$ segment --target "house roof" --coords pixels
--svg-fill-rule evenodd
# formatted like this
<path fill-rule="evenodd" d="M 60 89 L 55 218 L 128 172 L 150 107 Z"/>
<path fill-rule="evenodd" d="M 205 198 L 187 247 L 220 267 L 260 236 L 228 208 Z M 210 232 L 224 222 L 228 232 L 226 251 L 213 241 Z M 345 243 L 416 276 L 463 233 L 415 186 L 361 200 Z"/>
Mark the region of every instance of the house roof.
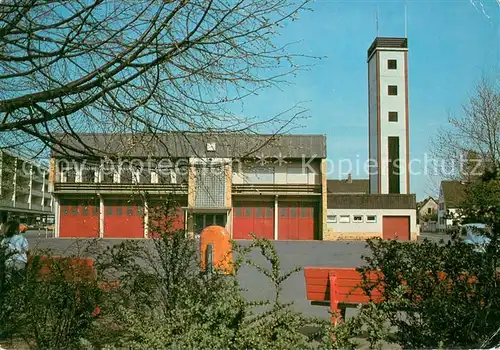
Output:
<path fill-rule="evenodd" d="M 389 48 L 394 50 L 401 49 L 408 49 L 408 38 L 382 37 L 376 37 L 367 52 L 367 56 L 369 60 L 371 56 L 378 48 Z"/>
<path fill-rule="evenodd" d="M 327 190 L 329 194 L 365 194 L 369 193 L 369 180 L 361 179 L 354 179 L 350 181 L 348 180 L 332 180 L 328 179 L 327 182 Z"/>
<path fill-rule="evenodd" d="M 444 180 L 446 181 L 441 181 L 441 188 L 444 201 L 447 208 L 454 208 L 459 207 L 465 196 L 465 186 L 462 182 L 458 181 L 448 180 Z"/>
<path fill-rule="evenodd" d="M 328 209 L 416 209 L 416 196 L 413 194 L 340 194 L 328 194 L 327 205 Z"/>
<path fill-rule="evenodd" d="M 419 207 L 424 207 L 429 201 L 433 201 L 436 205 L 438 204 L 436 200 L 431 196 L 428 197 L 419 203 L 418 204 Z"/>
<path fill-rule="evenodd" d="M 71 135 L 59 135 L 62 143 L 73 146 L 77 151 L 64 149 L 59 146 L 53 147 L 52 154 L 59 157 L 70 156 L 76 157 L 91 152 L 97 156 L 110 155 L 128 157 L 170 157 L 174 158 L 195 157 L 206 157 L 239 158 L 261 156 L 268 158 L 306 158 L 306 162 L 311 158 L 326 158 L 326 135 L 304 135 L 282 134 L 275 135 L 263 134 L 191 132 L 170 132 L 157 134 L 138 133 L 134 134 L 80 134 L 76 137 Z M 207 150 L 207 143 L 214 143 L 215 151 Z"/>

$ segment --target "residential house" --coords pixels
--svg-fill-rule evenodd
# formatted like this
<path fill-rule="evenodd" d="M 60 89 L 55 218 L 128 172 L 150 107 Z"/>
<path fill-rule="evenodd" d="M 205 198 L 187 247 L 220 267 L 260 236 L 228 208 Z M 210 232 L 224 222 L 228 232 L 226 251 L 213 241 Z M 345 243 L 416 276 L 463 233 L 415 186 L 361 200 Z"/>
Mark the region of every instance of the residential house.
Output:
<path fill-rule="evenodd" d="M 447 180 L 441 181 L 438 205 L 438 223 L 437 227 L 439 231 L 444 231 L 453 225 L 456 225 L 460 219 L 458 211 L 464 198 L 465 190 L 465 183 L 457 180 Z"/>
<path fill-rule="evenodd" d="M 439 206 L 437 201 L 431 196 L 430 196 L 417 204 L 418 216 L 418 222 L 421 227 L 421 231 L 432 232 L 436 231 L 437 219 L 437 215 Z"/>

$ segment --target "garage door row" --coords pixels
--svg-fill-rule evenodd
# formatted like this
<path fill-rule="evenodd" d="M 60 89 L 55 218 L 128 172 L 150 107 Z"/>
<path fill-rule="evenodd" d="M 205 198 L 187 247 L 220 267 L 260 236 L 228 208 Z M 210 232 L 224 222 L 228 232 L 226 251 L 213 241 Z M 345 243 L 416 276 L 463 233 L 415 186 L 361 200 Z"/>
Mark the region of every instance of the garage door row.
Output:
<path fill-rule="evenodd" d="M 71 201 L 65 200 L 60 202 L 60 214 L 59 237 L 66 237 L 93 238 L 99 237 L 99 202 L 83 203 L 80 201 Z M 105 202 L 104 213 L 104 238 L 144 238 L 144 212 L 143 207 L 140 203 L 120 202 Z M 165 227 L 167 221 L 175 229 L 180 229 L 184 227 L 184 219 L 179 211 L 175 217 L 171 218 L 162 217 L 154 218 L 151 225 L 152 231 L 157 231 L 153 228 L 161 227 Z M 154 235 L 155 232 L 150 232 Z"/>
<path fill-rule="evenodd" d="M 233 208 L 233 239 L 251 239 L 250 233 L 273 240 L 274 236 L 275 215 L 274 202 L 238 202 Z M 280 202 L 278 208 L 278 240 L 315 240 L 318 229 L 317 205 L 313 203 Z M 141 203 L 119 202 L 105 201 L 104 210 L 104 238 L 144 238 L 144 211 Z M 81 201 L 61 200 L 60 209 L 59 237 L 73 237 L 88 238 L 99 237 L 99 203 L 93 202 L 82 203 Z M 151 227 L 164 226 L 165 221 L 169 221 L 175 229 L 182 229 L 184 225 L 184 217 L 180 211 L 172 218 L 154 218 Z"/>
<path fill-rule="evenodd" d="M 250 233 L 254 233 L 257 237 L 264 237 L 271 240 L 274 239 L 275 213 L 274 202 L 237 202 L 233 204 L 233 239 L 251 239 Z M 316 232 L 318 231 L 317 206 L 315 203 L 283 202 L 278 202 L 278 240 L 312 240 L 316 238 Z"/>

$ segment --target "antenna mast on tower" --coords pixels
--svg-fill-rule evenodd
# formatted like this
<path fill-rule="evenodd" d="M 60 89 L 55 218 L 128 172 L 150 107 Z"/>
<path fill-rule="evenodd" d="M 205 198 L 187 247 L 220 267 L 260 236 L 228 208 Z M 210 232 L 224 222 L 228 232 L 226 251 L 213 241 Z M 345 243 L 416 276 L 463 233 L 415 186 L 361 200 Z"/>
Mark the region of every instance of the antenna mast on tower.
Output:
<path fill-rule="evenodd" d="M 404 30 L 405 34 L 404 37 L 407 38 L 407 5 L 405 1 L 405 7 L 404 24 L 404 28 L 405 26 Z"/>

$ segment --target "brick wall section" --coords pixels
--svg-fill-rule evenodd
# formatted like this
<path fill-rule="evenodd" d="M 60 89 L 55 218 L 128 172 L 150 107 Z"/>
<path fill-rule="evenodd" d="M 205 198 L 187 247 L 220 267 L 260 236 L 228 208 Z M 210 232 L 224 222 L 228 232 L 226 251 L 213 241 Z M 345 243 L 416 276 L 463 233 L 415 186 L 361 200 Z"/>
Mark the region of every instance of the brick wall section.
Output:
<path fill-rule="evenodd" d="M 56 161 L 54 157 L 51 157 L 49 163 L 49 169 L 48 188 L 48 192 L 53 192 L 54 188 L 54 184 L 56 180 Z"/>
<path fill-rule="evenodd" d="M 345 233 L 341 232 L 336 232 L 333 230 L 329 230 L 327 229 L 324 235 L 324 236 L 323 240 L 327 241 L 348 240 L 364 240 L 378 237 L 382 238 L 382 233 L 380 232 L 361 232 L 357 233 L 349 232 Z"/>
<path fill-rule="evenodd" d="M 225 205 L 228 209 L 232 207 L 232 168 L 230 164 L 226 164 L 225 166 L 224 164 L 225 176 L 225 193 L 226 191 Z M 231 235 L 231 239 L 232 237 L 233 230 L 232 228 L 233 216 L 233 212 L 234 211 L 230 210 L 227 215 L 226 228 Z"/>
<path fill-rule="evenodd" d="M 330 209 L 416 209 L 416 196 L 412 194 L 346 194 L 330 194 L 328 197 L 327 207 Z"/>
<path fill-rule="evenodd" d="M 188 171 L 188 207 L 192 208 L 193 206 L 194 208 L 195 201 L 196 181 L 195 167 L 191 165 L 190 164 Z"/>
<path fill-rule="evenodd" d="M 231 165 L 226 164 L 225 166 L 224 164 L 225 176 L 225 188 L 226 192 L 225 205 L 228 208 L 232 207 L 232 170 Z"/>
<path fill-rule="evenodd" d="M 189 208 L 193 208 L 195 203 L 195 199 L 196 181 L 195 167 L 191 165 L 190 165 L 188 169 L 188 203 L 187 203 Z M 194 234 L 194 221 L 191 214 L 189 213 L 188 212 L 187 219 L 187 233 L 191 235 Z"/>

